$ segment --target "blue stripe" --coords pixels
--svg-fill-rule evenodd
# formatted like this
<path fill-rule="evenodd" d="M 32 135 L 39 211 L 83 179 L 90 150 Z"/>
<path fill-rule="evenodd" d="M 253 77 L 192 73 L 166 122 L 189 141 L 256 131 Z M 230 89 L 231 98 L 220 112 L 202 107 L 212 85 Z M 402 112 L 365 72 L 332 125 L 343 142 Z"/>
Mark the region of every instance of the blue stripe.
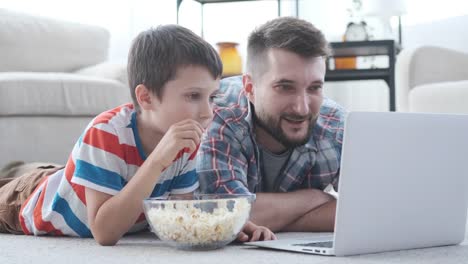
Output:
<path fill-rule="evenodd" d="M 186 172 L 186 173 L 179 175 L 174 178 L 174 183 L 172 187 L 172 189 L 181 189 L 189 187 L 193 185 L 198 181 L 198 177 L 195 168 L 194 170 Z"/>
<path fill-rule="evenodd" d="M 73 212 L 70 207 L 67 201 L 61 197 L 57 194 L 56 194 L 52 205 L 52 209 L 58 213 L 62 215 L 67 225 L 72 229 L 81 237 L 92 237 L 92 233 L 91 232 L 84 223 L 79 220 Z"/>
<path fill-rule="evenodd" d="M 153 190 L 151 197 L 156 197 L 161 196 L 167 192 L 169 192 L 175 189 L 181 189 L 186 188 L 192 186 L 198 181 L 197 174 L 195 170 L 193 170 L 181 175 L 179 175 L 173 178 L 157 184 Z"/>
<path fill-rule="evenodd" d="M 76 167 L 74 176 L 81 178 L 96 184 L 102 186 L 119 191 L 123 188 L 123 184 L 125 181 L 121 176 L 121 175 L 115 172 L 107 170 L 103 168 L 98 167 L 91 164 L 82 160 L 76 160 Z"/>
<path fill-rule="evenodd" d="M 170 191 L 170 185 L 171 187 L 172 180 L 167 180 L 160 184 L 157 184 L 153 190 L 151 197 L 157 197 L 161 196 L 167 192 L 165 191 Z"/>

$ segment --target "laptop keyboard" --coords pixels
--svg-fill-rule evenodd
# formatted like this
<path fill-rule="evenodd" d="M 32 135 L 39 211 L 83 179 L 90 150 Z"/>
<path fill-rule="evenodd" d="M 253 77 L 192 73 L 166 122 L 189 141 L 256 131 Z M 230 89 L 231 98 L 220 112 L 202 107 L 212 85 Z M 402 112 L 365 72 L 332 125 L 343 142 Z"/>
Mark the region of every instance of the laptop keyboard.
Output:
<path fill-rule="evenodd" d="M 324 241 L 322 242 L 316 242 L 300 244 L 294 244 L 294 246 L 314 247 L 331 248 L 333 248 L 333 241 Z"/>

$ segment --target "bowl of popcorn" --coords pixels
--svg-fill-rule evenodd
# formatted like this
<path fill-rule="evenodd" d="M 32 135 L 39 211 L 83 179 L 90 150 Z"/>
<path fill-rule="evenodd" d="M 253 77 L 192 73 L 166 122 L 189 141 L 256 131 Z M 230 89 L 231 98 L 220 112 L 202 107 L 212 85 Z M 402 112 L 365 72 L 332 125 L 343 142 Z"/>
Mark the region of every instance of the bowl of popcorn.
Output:
<path fill-rule="evenodd" d="M 235 240 L 250 216 L 252 204 L 255 199 L 255 194 L 195 194 L 189 198 L 172 197 L 162 198 L 150 198 L 143 201 L 145 215 L 152 231 L 162 240 L 179 249 L 188 250 L 210 250 L 220 248 Z"/>

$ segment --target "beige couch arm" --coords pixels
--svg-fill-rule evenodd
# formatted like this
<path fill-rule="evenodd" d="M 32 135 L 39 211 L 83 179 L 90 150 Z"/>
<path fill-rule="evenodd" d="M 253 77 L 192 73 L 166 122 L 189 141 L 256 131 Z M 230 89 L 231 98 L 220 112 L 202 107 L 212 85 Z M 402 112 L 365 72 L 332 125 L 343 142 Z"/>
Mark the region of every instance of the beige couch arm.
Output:
<path fill-rule="evenodd" d="M 81 69 L 74 72 L 73 73 L 81 75 L 97 77 L 115 80 L 120 82 L 127 87 L 128 86 L 128 82 L 127 69 L 125 64 L 112 63 L 108 62 L 104 62 L 99 64 Z"/>
<path fill-rule="evenodd" d="M 468 54 L 438 47 L 427 46 L 423 46 L 415 49 L 407 49 L 402 51 L 397 58 L 396 69 L 396 105 L 397 111 L 409 111 L 409 93 L 414 87 L 426 84 L 464 80 L 468 80 Z"/>

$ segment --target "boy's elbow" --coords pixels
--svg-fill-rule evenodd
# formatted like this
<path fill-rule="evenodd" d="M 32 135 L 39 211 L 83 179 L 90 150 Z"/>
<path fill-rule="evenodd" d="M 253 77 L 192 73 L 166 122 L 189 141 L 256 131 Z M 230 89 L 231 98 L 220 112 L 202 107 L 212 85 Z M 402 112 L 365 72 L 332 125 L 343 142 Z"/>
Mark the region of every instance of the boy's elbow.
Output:
<path fill-rule="evenodd" d="M 94 237 L 97 243 L 101 245 L 102 246 L 113 246 L 117 244 L 118 240 L 116 239 L 112 239 L 100 237 Z"/>
<path fill-rule="evenodd" d="M 112 246 L 116 245 L 117 241 L 107 241 L 109 242 L 105 241 L 107 242 L 97 242 L 102 246 Z"/>
<path fill-rule="evenodd" d="M 107 236 L 104 234 L 100 234 L 97 232 L 93 232 L 93 236 L 96 242 L 102 246 L 112 246 L 116 245 L 119 239 L 108 236 Z"/>

